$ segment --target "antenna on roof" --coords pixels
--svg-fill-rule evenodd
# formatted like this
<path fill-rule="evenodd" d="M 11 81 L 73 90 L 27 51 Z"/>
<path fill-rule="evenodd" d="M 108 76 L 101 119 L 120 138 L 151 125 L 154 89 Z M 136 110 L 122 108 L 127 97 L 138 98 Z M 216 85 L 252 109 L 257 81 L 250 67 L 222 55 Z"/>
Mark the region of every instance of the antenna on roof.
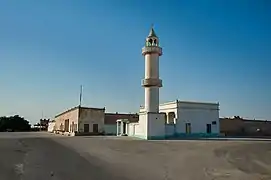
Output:
<path fill-rule="evenodd" d="M 81 84 L 80 87 L 80 92 L 79 103 L 79 107 L 81 107 L 82 99 L 82 88 L 83 88 Z"/>

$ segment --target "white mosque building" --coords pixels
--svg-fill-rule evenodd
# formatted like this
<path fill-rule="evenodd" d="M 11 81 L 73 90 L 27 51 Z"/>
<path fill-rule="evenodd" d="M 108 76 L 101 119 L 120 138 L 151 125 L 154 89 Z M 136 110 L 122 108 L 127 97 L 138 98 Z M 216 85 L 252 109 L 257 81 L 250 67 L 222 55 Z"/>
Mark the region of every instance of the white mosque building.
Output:
<path fill-rule="evenodd" d="M 162 104 L 159 104 L 159 90 L 162 86 L 162 81 L 159 75 L 159 57 L 162 56 L 162 49 L 159 45 L 159 39 L 155 33 L 153 26 L 146 40 L 145 45 L 142 49 L 142 54 L 145 58 L 145 77 L 142 81 L 142 86 L 145 91 L 145 102 L 144 107 L 140 107 L 139 116 L 139 121 L 135 123 L 131 123 L 126 119 L 121 119 L 117 120 L 117 135 L 125 135 L 132 136 L 144 139 L 162 139 L 184 137 L 211 137 L 220 135 L 219 120 L 219 103 L 193 102 L 175 100 L 175 101 Z"/>

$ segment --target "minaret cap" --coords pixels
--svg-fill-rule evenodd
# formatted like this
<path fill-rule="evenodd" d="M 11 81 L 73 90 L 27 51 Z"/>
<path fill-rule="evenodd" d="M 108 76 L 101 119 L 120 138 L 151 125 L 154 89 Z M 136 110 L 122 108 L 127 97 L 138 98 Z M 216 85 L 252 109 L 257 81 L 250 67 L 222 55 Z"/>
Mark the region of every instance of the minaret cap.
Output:
<path fill-rule="evenodd" d="M 153 26 L 152 24 L 150 32 L 148 36 L 149 37 L 156 37 L 157 39 L 157 37 L 154 30 Z"/>

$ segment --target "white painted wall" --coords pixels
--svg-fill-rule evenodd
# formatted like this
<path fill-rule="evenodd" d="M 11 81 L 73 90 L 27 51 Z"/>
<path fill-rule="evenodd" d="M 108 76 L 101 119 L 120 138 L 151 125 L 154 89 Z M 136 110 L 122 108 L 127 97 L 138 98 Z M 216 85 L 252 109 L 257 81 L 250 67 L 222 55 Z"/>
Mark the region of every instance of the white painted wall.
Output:
<path fill-rule="evenodd" d="M 172 101 L 174 102 L 170 102 L 161 104 L 160 103 L 159 110 L 161 113 L 165 113 L 166 114 L 165 119 L 166 122 L 169 123 L 169 114 L 173 112 L 174 114 L 175 112 L 175 122 L 176 124 L 176 119 L 178 119 L 178 106 L 177 101 Z"/>
<path fill-rule="evenodd" d="M 148 127 L 147 134 L 148 137 L 156 137 L 163 138 L 165 135 L 165 114 L 163 113 L 149 113 L 151 112 L 147 113 L 148 117 L 147 126 Z"/>
<path fill-rule="evenodd" d="M 178 132 L 182 133 L 186 132 L 185 128 L 185 124 L 187 123 L 191 123 L 191 133 L 206 133 L 206 128 L 207 124 L 212 124 L 213 121 L 215 121 L 217 125 L 211 125 L 212 129 L 212 133 L 220 133 L 219 126 L 219 104 L 213 103 L 208 103 L 188 102 L 187 102 L 182 101 L 178 102 L 178 112 L 177 116 L 178 118 L 177 120 L 178 122 L 176 126 Z"/>
<path fill-rule="evenodd" d="M 166 124 L 165 127 L 165 135 L 168 136 L 174 135 L 175 131 L 175 124 Z"/>
<path fill-rule="evenodd" d="M 160 104 L 159 109 L 160 107 L 160 112 L 163 112 L 167 114 L 167 119 L 169 114 L 169 113 L 174 112 L 175 114 L 175 123 L 174 123 L 176 126 L 175 133 L 179 134 L 180 133 L 186 133 L 186 123 L 190 123 L 191 125 L 191 133 L 196 133 L 194 134 L 201 133 L 207 133 L 207 124 L 211 124 L 212 131 L 211 133 L 219 134 L 220 133 L 219 124 L 219 104 L 217 103 L 194 102 L 184 101 L 179 101 L 175 100 L 177 101 L 167 102 L 169 103 Z M 167 135 L 174 134 L 174 129 L 173 131 L 172 127 L 167 125 L 166 128 L 166 133 Z M 215 120 L 216 124 L 212 124 Z"/>
<path fill-rule="evenodd" d="M 147 113 L 143 112 L 144 113 L 139 113 L 139 121 L 137 125 L 135 125 L 135 136 L 139 136 L 138 137 L 146 139 L 147 137 Z"/>
<path fill-rule="evenodd" d="M 139 124 L 137 123 L 129 123 L 128 126 L 128 136 L 134 136 L 136 132 L 135 131 L 135 130 Z"/>
<path fill-rule="evenodd" d="M 177 114 L 177 102 L 172 102 L 168 103 L 164 103 L 159 105 L 159 111 L 167 114 L 170 112 L 175 112 L 173 113 Z"/>
<path fill-rule="evenodd" d="M 158 127 L 158 125 L 152 124 L 148 124 L 148 128 L 151 127 L 151 129 L 160 128 L 164 127 L 166 136 L 174 135 L 174 133 L 181 134 L 186 134 L 186 123 L 191 123 L 191 133 L 198 134 L 198 133 L 203 134 L 207 133 L 207 124 L 211 124 L 212 133 L 216 134 L 220 134 L 219 123 L 219 104 L 217 103 L 192 102 L 186 101 L 174 101 L 172 102 L 164 103 L 159 105 L 160 112 L 166 113 L 167 117 L 164 117 L 164 123 L 170 112 L 171 113 L 174 112 L 175 114 L 175 121 L 173 125 L 175 125 L 175 131 L 173 127 L 169 124 L 165 125 L 160 124 L 161 127 Z M 144 111 L 144 107 L 141 107 L 140 110 L 142 112 Z M 217 124 L 213 124 L 214 120 Z M 151 134 L 150 131 L 146 133 Z"/>
<path fill-rule="evenodd" d="M 139 123 L 133 123 L 129 124 L 129 136 L 136 136 L 142 138 L 147 139 L 150 137 L 161 137 L 165 135 L 165 114 L 163 113 L 156 113 L 146 112 L 143 112 L 139 113 Z"/>
<path fill-rule="evenodd" d="M 49 122 L 48 125 L 48 132 L 53 132 L 55 129 L 55 122 Z"/>

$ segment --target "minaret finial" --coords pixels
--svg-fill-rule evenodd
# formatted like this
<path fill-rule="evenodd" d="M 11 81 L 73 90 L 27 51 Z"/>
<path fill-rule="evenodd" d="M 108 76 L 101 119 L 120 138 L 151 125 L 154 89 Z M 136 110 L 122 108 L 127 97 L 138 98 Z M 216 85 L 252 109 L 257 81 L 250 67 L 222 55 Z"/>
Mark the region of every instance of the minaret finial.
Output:
<path fill-rule="evenodd" d="M 148 36 L 149 37 L 157 37 L 154 31 L 154 27 L 153 29 L 154 24 L 152 22 L 150 32 Z"/>

